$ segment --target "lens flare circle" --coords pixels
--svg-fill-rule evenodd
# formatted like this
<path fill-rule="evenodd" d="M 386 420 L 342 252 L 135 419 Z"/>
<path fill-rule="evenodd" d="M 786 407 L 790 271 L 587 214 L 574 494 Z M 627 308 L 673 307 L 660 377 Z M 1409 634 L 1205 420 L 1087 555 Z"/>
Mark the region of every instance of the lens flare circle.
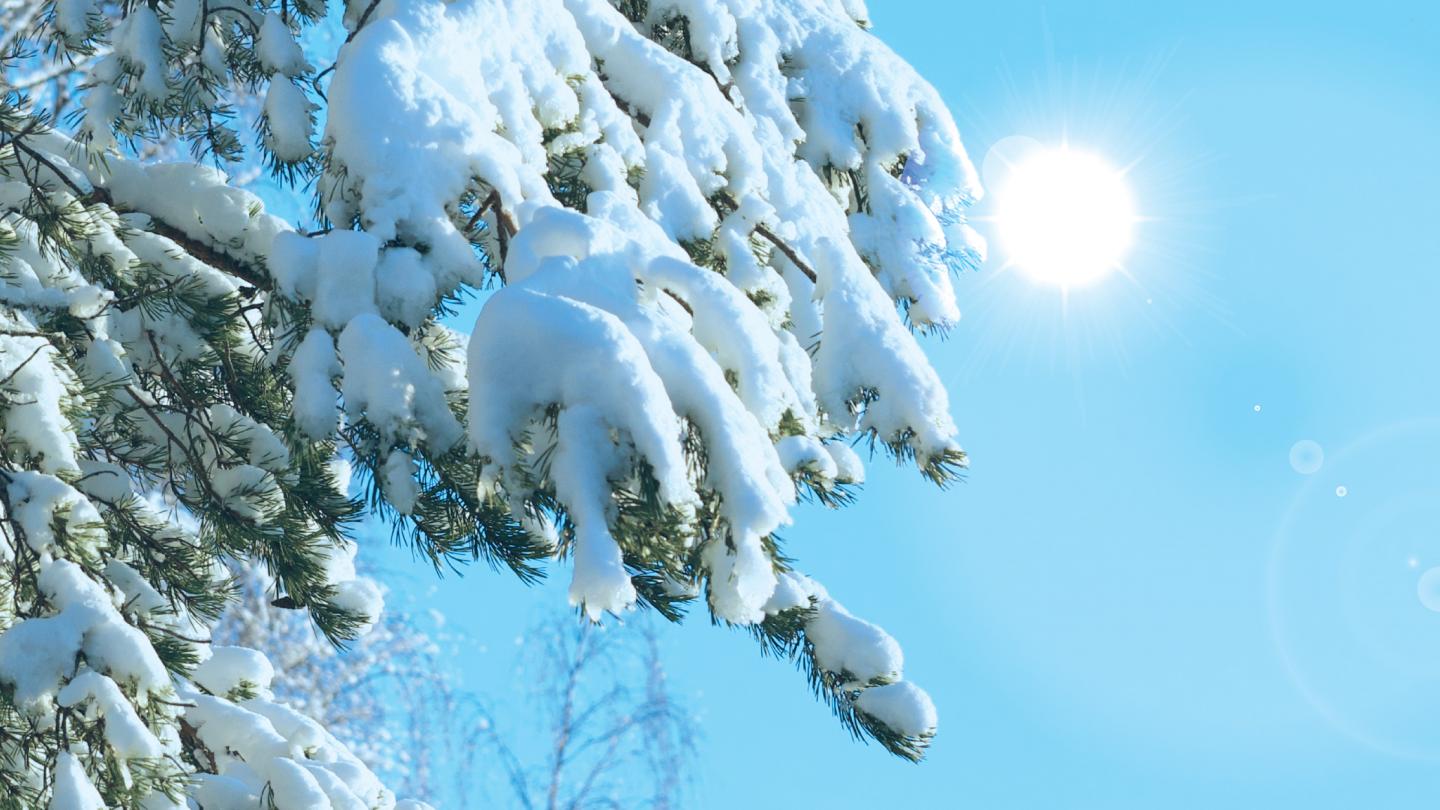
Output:
<path fill-rule="evenodd" d="M 1324 451 L 1322 446 L 1314 440 L 1305 439 L 1296 442 L 1289 451 L 1289 463 L 1294 471 L 1303 475 L 1311 475 L 1319 471 L 1324 466 Z"/>
<path fill-rule="evenodd" d="M 1422 605 L 1430 611 L 1440 613 L 1440 567 L 1432 567 L 1421 575 L 1417 584 L 1417 595 Z"/>
<path fill-rule="evenodd" d="M 1349 736 L 1387 754 L 1440 761 L 1440 638 L 1440 485 L 1440 470 L 1432 464 L 1440 449 L 1440 420 L 1426 419 L 1385 427 L 1334 453 L 1303 480 L 1279 527 L 1268 568 L 1267 593 L 1272 639 L 1292 681 L 1318 713 Z"/>
<path fill-rule="evenodd" d="M 1010 263 L 1035 280 L 1068 288 L 1091 284 L 1118 269 L 1134 242 L 1134 227 L 1138 219 L 1125 175 L 1097 155 L 1069 147 L 1047 148 L 1035 144 L 1024 150 L 1008 144 L 1010 155 L 1001 155 L 1006 171 L 996 190 L 995 226 Z"/>

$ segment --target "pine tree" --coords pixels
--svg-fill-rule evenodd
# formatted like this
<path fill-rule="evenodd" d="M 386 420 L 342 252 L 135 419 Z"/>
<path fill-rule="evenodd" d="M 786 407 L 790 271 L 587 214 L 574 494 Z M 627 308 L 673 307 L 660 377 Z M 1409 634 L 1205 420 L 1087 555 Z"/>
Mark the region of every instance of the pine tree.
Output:
<path fill-rule="evenodd" d="M 673 620 L 700 601 L 715 622 L 749 629 L 765 651 L 794 660 L 851 733 L 918 760 L 935 731 L 931 701 L 903 677 L 900 647 L 794 568 L 778 537 L 798 497 L 841 507 L 865 477 L 854 442 L 887 453 L 944 486 L 965 467 L 944 390 L 914 336 L 948 328 L 958 317 L 949 274 L 974 263 L 982 247 L 961 216 L 979 190 L 948 113 L 933 90 L 870 34 L 861 0 L 363 0 L 328 6 L 320 0 L 11 0 L 0 5 L 0 76 L 0 528 L 0 805 L 69 807 L 396 806 L 392 793 L 324 729 L 272 699 L 270 662 L 254 651 L 210 648 L 208 632 L 234 591 L 227 564 L 257 562 L 273 576 L 275 606 L 303 611 L 339 645 L 375 623 L 380 598 L 349 564 L 355 522 L 374 514 L 438 570 L 479 560 L 533 581 L 552 557 L 571 561 L 570 601 L 595 622 L 639 603 Z M 281 186 L 313 196 L 316 226 L 300 232 L 271 215 L 219 168 L 258 158 Z M 440 321 L 476 289 L 487 295 L 471 334 L 456 333 Z M 302 37 L 337 20 L 346 33 L 331 52 L 301 46 Z M 187 145 L 192 161 L 164 165 L 144 160 L 172 142 Z M 351 467 L 363 497 L 341 485 Z"/>

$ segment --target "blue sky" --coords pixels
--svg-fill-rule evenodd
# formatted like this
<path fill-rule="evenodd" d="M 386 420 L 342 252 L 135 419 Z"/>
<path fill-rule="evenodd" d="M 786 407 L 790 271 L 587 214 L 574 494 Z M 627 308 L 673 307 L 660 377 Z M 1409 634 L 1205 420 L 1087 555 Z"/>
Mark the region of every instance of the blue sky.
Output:
<path fill-rule="evenodd" d="M 1000 269 L 1004 254 L 957 284 L 967 318 L 947 341 L 926 344 L 948 387 L 973 465 L 968 482 L 944 493 L 878 459 L 859 503 L 839 514 L 806 507 L 788 534 L 788 549 L 855 612 L 885 626 L 907 649 L 907 675 L 933 693 L 943 722 L 929 761 L 916 767 L 850 741 L 789 665 L 762 658 L 746 635 L 710 627 L 702 616 L 665 633 L 673 682 L 704 719 L 697 807 L 1199 808 L 1432 806 L 1440 790 L 1440 618 L 1416 594 L 1421 574 L 1440 563 L 1440 225 L 1440 8 L 1430 4 L 1023 2 L 874 1 L 875 30 L 941 89 L 978 163 L 995 140 L 1021 133 L 1051 144 L 1064 137 L 1125 166 L 1143 215 L 1128 272 L 1067 296 Z M 545 601 L 563 601 L 564 571 L 538 590 L 479 569 L 425 597 L 477 642 L 456 660 L 473 686 L 509 685 L 509 651 Z M 1287 456 L 1302 438 L 1321 444 L 1326 461 L 1313 475 L 1296 473 Z"/>

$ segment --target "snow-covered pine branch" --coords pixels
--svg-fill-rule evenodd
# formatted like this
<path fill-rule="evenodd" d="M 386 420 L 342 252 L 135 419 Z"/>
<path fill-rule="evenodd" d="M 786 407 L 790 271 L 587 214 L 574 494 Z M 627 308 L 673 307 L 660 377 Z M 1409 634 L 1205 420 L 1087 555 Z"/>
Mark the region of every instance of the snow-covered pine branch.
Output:
<path fill-rule="evenodd" d="M 289 444 L 281 434 L 291 397 L 266 360 L 275 332 L 254 307 L 265 272 L 246 245 L 269 242 L 278 226 L 249 195 L 225 187 L 219 174 L 196 167 L 144 169 L 117 160 L 89 174 L 75 167 L 84 152 L 8 106 L 0 110 L 0 242 L 5 264 L 0 307 L 0 414 L 4 425 L 0 496 L 0 564 L 0 784 L 20 807 L 183 806 L 187 794 L 206 807 L 240 806 L 269 795 L 280 806 L 316 806 L 328 796 L 391 807 L 395 797 L 321 728 L 269 699 L 270 666 L 258 653 L 233 649 L 211 657 L 207 631 L 229 594 L 225 558 L 260 559 L 270 566 L 285 592 L 338 641 L 363 630 L 380 608 L 372 584 L 352 578 L 344 533 L 361 509 L 338 487 L 325 443 Z M 173 230 L 161 217 L 183 211 L 188 231 Z M 129 202 L 159 192 L 166 205 L 147 207 Z"/>
<path fill-rule="evenodd" d="M 479 459 L 482 503 L 507 512 L 574 560 L 571 599 L 595 618 L 641 600 L 670 611 L 676 599 L 701 591 L 717 620 L 749 626 L 806 663 L 816 684 L 851 726 L 907 756 L 918 756 L 933 727 L 933 713 L 921 691 L 903 683 L 899 649 L 878 629 L 850 617 L 817 584 L 789 570 L 775 540 L 798 493 L 836 500 L 864 475 L 849 440 L 876 442 L 943 485 L 964 465 L 944 390 L 907 328 L 946 328 L 958 318 L 949 272 L 976 259 L 980 246 L 960 215 L 979 190 L 948 113 L 932 89 L 862 28 L 859 4 L 766 1 L 621 3 L 581 0 L 520 2 L 380 3 L 340 57 L 330 81 L 320 189 L 325 213 L 341 230 L 317 239 L 281 236 L 269 263 L 285 293 L 314 303 L 318 328 L 337 337 L 331 352 L 314 332 L 318 374 L 340 373 L 342 401 L 378 465 L 402 452 L 405 466 L 456 452 L 459 421 L 422 393 L 407 401 L 380 391 L 438 389 L 401 340 L 458 286 L 500 280 L 468 338 L 467 459 Z M 846 668 L 852 652 L 868 666 Z"/>
<path fill-rule="evenodd" d="M 930 699 L 904 679 L 899 646 L 792 568 L 776 537 L 798 495 L 843 504 L 865 475 L 852 441 L 875 443 L 943 485 L 964 466 L 945 392 L 913 337 L 958 318 L 949 274 L 981 251 L 961 212 L 979 191 L 950 117 L 935 92 L 868 32 L 859 0 L 357 0 L 342 8 L 350 33 L 336 55 L 306 54 L 298 37 L 327 13 L 319 0 L 154 0 L 116 4 L 59 0 L 15 6 L 5 65 L 73 59 L 84 67 L 79 119 L 62 136 L 44 106 L 8 87 L 0 115 L 0 287 L 5 566 L 0 605 L 0 781 L 12 794 L 65 807 L 178 803 L 186 792 L 207 808 L 264 796 L 279 806 L 388 806 L 394 800 L 339 744 L 266 700 L 264 659 L 231 652 L 203 678 L 207 628 L 224 603 L 225 561 L 261 559 L 275 577 L 280 603 L 307 610 L 329 636 L 343 641 L 374 621 L 375 596 L 347 574 L 347 527 L 363 510 L 337 486 L 336 455 L 354 463 L 371 508 L 438 565 L 478 558 L 533 579 L 548 556 L 572 559 L 571 599 L 595 620 L 640 601 L 675 619 L 699 595 L 717 620 L 749 627 L 769 651 L 793 657 L 851 730 L 918 759 L 935 729 Z M 184 138 L 199 157 L 227 162 L 245 153 L 232 99 L 264 98 L 255 149 L 283 182 L 315 181 L 317 209 L 333 226 L 313 235 L 293 232 L 216 171 L 193 165 L 143 166 L 124 159 L 158 140 Z M 495 284 L 469 336 L 439 325 L 458 295 Z"/>
<path fill-rule="evenodd" d="M 237 595 L 212 630 L 213 644 L 264 651 L 275 673 L 270 686 L 276 698 L 323 726 L 368 767 L 404 796 L 428 798 L 436 794 L 438 761 L 453 761 L 465 747 L 461 726 L 464 696 L 457 692 L 441 646 L 445 639 L 421 626 L 413 615 L 387 605 L 374 627 L 342 651 L 316 631 L 307 614 L 275 605 L 276 584 L 262 563 L 255 562 L 235 568 Z"/>

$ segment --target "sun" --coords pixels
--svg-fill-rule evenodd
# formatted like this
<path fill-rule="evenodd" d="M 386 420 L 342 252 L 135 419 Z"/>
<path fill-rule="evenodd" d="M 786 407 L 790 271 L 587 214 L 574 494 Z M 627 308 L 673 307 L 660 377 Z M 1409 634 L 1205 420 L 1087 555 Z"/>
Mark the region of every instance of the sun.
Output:
<path fill-rule="evenodd" d="M 1097 155 L 1065 145 L 1058 147 L 1037 147 L 1006 161 L 1005 176 L 995 192 L 994 225 L 1010 264 L 1035 280 L 1068 289 L 1096 282 L 1120 268 L 1133 243 L 1137 217 L 1125 175 Z"/>

